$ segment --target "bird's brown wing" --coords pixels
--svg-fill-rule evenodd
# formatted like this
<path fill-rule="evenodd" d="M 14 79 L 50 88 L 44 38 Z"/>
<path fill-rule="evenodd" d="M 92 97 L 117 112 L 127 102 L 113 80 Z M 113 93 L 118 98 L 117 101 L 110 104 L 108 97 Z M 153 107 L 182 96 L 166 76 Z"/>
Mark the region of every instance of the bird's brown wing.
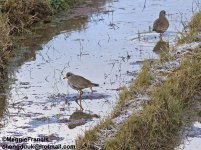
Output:
<path fill-rule="evenodd" d="M 86 88 L 91 87 L 92 84 L 90 80 L 89 82 L 89 80 L 84 78 L 84 77 L 76 75 L 71 76 L 69 79 L 68 79 L 70 83 L 75 89 L 79 89 L 80 90 Z"/>
<path fill-rule="evenodd" d="M 153 25 L 153 31 L 155 31 L 161 33 L 165 32 L 169 26 L 168 20 L 165 18 L 161 19 L 159 19 L 155 20 L 154 24 Z"/>

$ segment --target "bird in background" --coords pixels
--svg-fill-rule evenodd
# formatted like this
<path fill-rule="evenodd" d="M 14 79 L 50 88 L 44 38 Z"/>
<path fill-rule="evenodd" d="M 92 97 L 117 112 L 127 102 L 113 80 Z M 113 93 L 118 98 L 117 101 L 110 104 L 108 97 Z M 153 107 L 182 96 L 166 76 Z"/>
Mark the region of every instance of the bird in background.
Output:
<path fill-rule="evenodd" d="M 91 93 L 93 93 L 92 87 L 96 87 L 100 85 L 95 83 L 94 83 L 87 79 L 81 76 L 73 74 L 74 73 L 68 72 L 64 78 L 62 79 L 67 79 L 68 81 L 69 86 L 73 89 L 77 90 L 79 92 L 80 106 L 77 100 L 76 98 L 76 100 L 77 104 L 81 107 L 82 111 L 83 109 L 81 105 L 81 98 L 83 94 L 83 91 L 82 90 L 86 88 L 90 88 L 91 89 Z"/>
<path fill-rule="evenodd" d="M 169 22 L 167 18 L 166 17 L 166 12 L 167 11 L 163 10 L 161 12 L 160 10 L 159 17 L 159 18 L 154 21 L 153 27 L 153 31 L 157 31 L 155 32 L 160 33 L 160 39 L 162 42 L 162 37 L 163 33 L 167 30 L 169 26 Z"/>

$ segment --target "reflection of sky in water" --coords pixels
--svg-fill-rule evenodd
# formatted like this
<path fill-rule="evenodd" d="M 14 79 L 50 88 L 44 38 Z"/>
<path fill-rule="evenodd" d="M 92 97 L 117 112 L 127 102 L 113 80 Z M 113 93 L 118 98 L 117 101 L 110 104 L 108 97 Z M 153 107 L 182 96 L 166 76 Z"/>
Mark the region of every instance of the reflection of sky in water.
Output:
<path fill-rule="evenodd" d="M 185 136 L 186 134 L 186 138 L 184 142 L 186 144 L 182 144 L 175 150 L 200 150 L 201 148 L 201 144 L 200 146 L 201 140 L 201 123 L 199 122 L 194 122 L 192 126 L 187 130 Z"/>
<path fill-rule="evenodd" d="M 90 17 L 89 22 L 85 29 L 81 31 L 63 32 L 44 45 L 42 51 L 37 51 L 36 60 L 27 62 L 15 71 L 16 82 L 11 87 L 11 91 L 10 104 L 8 110 L 10 115 L 9 122 L 0 132 L 4 135 L 14 135 L 18 133 L 25 136 L 29 131 L 29 136 L 37 137 L 39 133 L 49 135 L 56 132 L 61 137 L 65 138 L 63 142 L 71 143 L 76 136 L 95 124 L 98 120 L 91 121 L 84 125 L 71 129 L 64 123 L 55 123 L 54 116 L 60 119 L 67 118 L 77 109 L 80 107 L 73 101 L 66 102 L 65 98 L 59 102 L 56 98 L 50 101 L 50 97 L 59 94 L 67 94 L 68 97 L 72 95 L 76 96 L 77 92 L 69 87 L 63 78 L 68 71 L 81 75 L 100 85 L 101 86 L 93 89 L 97 91 L 93 94 L 101 94 L 109 95 L 109 97 L 103 98 L 83 99 L 82 104 L 85 111 L 100 115 L 101 117 L 109 115 L 118 97 L 118 91 L 112 90 L 128 84 L 132 77 L 126 74 L 127 71 L 132 72 L 140 69 L 141 64 L 135 63 L 147 59 L 153 59 L 158 57 L 152 50 L 159 37 L 158 33 L 147 33 L 154 20 L 158 17 L 158 14 L 161 9 L 165 9 L 170 16 L 167 17 L 170 21 L 170 26 L 165 36 L 165 40 L 173 42 L 176 30 L 181 30 L 180 17 L 179 10 L 188 20 L 191 15 L 191 7 L 192 1 L 187 1 L 183 4 L 183 0 L 173 1 L 168 1 L 164 0 L 158 1 L 147 1 L 146 8 L 142 11 L 144 3 L 140 0 L 135 1 L 131 0 L 126 0 L 107 4 L 106 9 L 115 11 L 106 13 L 95 14 Z M 33 128 L 29 127 L 34 118 L 49 117 L 49 123 L 47 120 Z M 138 32 L 144 32 L 141 41 L 135 40 L 130 40 L 138 36 Z M 15 109 L 10 105 L 16 103 Z M 89 94 L 87 88 L 85 95 Z M 182 5 L 182 9 L 177 7 Z M 128 54 L 131 58 L 127 59 Z"/>

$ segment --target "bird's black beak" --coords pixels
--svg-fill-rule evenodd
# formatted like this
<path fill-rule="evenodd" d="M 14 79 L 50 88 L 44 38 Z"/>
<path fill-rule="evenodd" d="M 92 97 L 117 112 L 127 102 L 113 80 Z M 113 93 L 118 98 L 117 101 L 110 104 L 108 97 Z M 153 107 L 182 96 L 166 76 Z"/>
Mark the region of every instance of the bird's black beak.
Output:
<path fill-rule="evenodd" d="M 67 79 L 67 77 L 62 78 L 65 79 Z"/>

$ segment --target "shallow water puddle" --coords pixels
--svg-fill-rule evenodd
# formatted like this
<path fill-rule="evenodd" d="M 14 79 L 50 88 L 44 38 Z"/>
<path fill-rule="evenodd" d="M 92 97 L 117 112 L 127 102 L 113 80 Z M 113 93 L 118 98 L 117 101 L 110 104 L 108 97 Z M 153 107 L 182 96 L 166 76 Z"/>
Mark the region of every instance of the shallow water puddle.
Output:
<path fill-rule="evenodd" d="M 51 37 L 49 41 L 45 44 L 41 45 L 42 49 L 36 52 L 36 56 L 14 70 L 10 75 L 14 83 L 10 85 L 9 95 L 7 109 L 2 124 L 5 124 L 0 131 L 1 136 L 9 136 L 24 137 L 28 136 L 35 137 L 47 136 L 54 137 L 51 143 L 73 144 L 76 137 L 95 125 L 103 118 L 109 115 L 118 99 L 119 90 L 124 86 L 128 86 L 133 76 L 140 70 L 142 63 L 145 59 L 157 59 L 158 55 L 152 51 L 159 39 L 158 34 L 149 32 L 153 22 L 158 16 L 160 10 L 165 9 L 169 15 L 170 25 L 168 32 L 164 34 L 164 39 L 172 45 L 175 40 L 176 32 L 181 30 L 183 27 L 181 23 L 181 13 L 185 20 L 182 21 L 188 20 L 192 16 L 191 7 L 193 0 L 186 1 L 184 5 L 183 0 L 174 0 L 168 1 L 164 0 L 158 1 L 152 0 L 147 2 L 144 9 L 144 1 L 138 0 L 119 0 L 121 1 L 108 2 L 101 11 L 90 15 L 85 24 L 74 30 L 69 29 L 83 19 L 78 17 L 67 21 L 68 26 L 60 32 L 57 36 Z M 80 108 L 75 101 L 78 95 L 77 91 L 71 89 L 63 78 L 68 71 L 81 75 L 101 86 L 93 89 L 95 93 L 91 94 L 89 89 L 84 90 L 84 96 L 82 102 L 82 106 L 84 109 L 84 114 L 79 114 L 81 118 L 72 119 L 72 115 L 78 113 Z M 182 5 L 182 9 L 177 7 Z"/>
<path fill-rule="evenodd" d="M 200 146 L 201 140 L 201 123 L 199 122 L 194 122 L 192 126 L 186 130 L 186 134 L 184 135 L 186 135 L 185 139 L 181 145 L 177 148 L 175 149 L 180 150 L 197 150 L 201 149 L 201 144 Z"/>

